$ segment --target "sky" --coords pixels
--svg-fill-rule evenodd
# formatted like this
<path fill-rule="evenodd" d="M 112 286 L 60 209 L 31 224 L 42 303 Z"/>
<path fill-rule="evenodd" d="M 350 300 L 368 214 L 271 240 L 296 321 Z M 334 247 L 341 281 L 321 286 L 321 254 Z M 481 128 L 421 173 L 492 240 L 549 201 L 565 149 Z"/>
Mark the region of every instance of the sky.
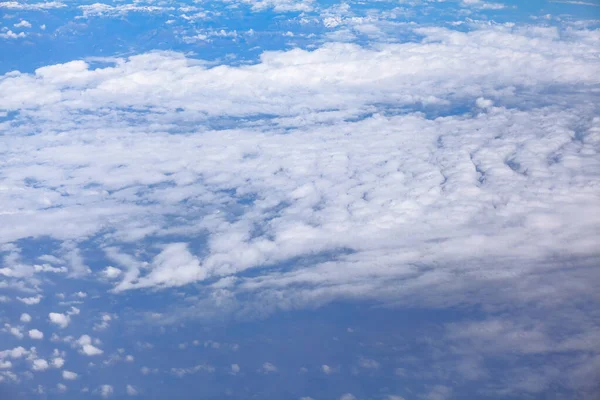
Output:
<path fill-rule="evenodd" d="M 0 399 L 134 399 L 447 400 L 457 399 L 598 400 L 600 394 L 600 1 L 434 0 L 222 0 L 208 1 L 114 0 L 0 1 Z"/>

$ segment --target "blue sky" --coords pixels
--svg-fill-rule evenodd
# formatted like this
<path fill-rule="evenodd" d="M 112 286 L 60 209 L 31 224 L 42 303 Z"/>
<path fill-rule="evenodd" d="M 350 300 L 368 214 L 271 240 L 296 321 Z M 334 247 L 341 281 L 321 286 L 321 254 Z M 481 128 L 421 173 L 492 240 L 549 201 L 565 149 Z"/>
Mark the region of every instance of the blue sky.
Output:
<path fill-rule="evenodd" d="M 0 2 L 0 279 L 0 399 L 284 399 L 313 400 L 597 399 L 600 394 L 599 242 L 600 238 L 600 1 L 412 0 L 398 1 L 235 0 L 182 2 L 142 0 L 97 3 L 92 1 Z"/>

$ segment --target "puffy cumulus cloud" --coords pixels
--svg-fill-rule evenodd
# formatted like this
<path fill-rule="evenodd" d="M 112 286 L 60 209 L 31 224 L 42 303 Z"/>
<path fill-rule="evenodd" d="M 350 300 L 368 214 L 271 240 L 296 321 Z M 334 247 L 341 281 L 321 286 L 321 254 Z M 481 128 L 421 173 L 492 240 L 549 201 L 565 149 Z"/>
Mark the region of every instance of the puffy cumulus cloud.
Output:
<path fill-rule="evenodd" d="M 38 358 L 39 359 L 34 359 L 32 362 L 32 370 L 37 371 L 44 371 L 48 369 L 50 367 L 49 366 L 48 362 L 44 359 Z"/>
<path fill-rule="evenodd" d="M 103 350 L 97 347 L 92 344 L 92 338 L 88 335 L 82 335 L 75 343 L 79 348 L 79 353 L 89 356 L 94 356 L 103 354 Z"/>
<path fill-rule="evenodd" d="M 239 373 L 240 371 L 241 370 L 239 365 L 237 364 L 232 364 L 231 367 L 231 373 L 234 374 L 234 375 Z"/>
<path fill-rule="evenodd" d="M 19 326 L 13 326 L 7 323 L 5 323 L 3 328 L 2 331 L 9 333 L 19 339 L 22 339 L 24 336 L 23 331 L 23 327 Z"/>
<path fill-rule="evenodd" d="M 20 317 L 20 321 L 24 323 L 28 323 L 31 322 L 32 318 L 29 314 L 25 313 L 22 313 Z"/>
<path fill-rule="evenodd" d="M 103 276 L 108 279 L 115 279 L 119 277 L 121 275 L 122 271 L 119 269 L 112 266 L 107 266 L 102 272 Z"/>
<path fill-rule="evenodd" d="M 109 327 L 111 322 L 113 318 L 110 314 L 106 313 L 102 313 L 100 317 L 100 322 L 98 322 L 94 324 L 94 330 L 96 331 L 100 331 L 105 329 Z"/>
<path fill-rule="evenodd" d="M 30 28 L 32 27 L 31 23 L 25 20 L 22 20 L 18 23 L 13 24 L 14 27 L 19 28 Z"/>
<path fill-rule="evenodd" d="M 43 339 L 44 335 L 43 332 L 37 329 L 32 329 L 28 331 L 28 334 L 31 339 L 39 340 Z"/>
<path fill-rule="evenodd" d="M 63 379 L 68 380 L 73 380 L 77 379 L 78 375 L 77 373 L 70 371 L 64 370 L 63 369 L 62 374 Z"/>
<path fill-rule="evenodd" d="M 20 358 L 29 356 L 34 348 L 28 351 L 24 347 L 20 346 L 19 347 L 13 348 L 13 349 L 0 351 L 0 359 L 10 358 L 14 359 L 18 359 Z"/>
<path fill-rule="evenodd" d="M 60 357 L 54 357 L 51 362 L 53 367 L 56 368 L 61 368 L 64 366 L 65 362 L 64 358 Z"/>
<path fill-rule="evenodd" d="M 65 384 L 59 383 L 57 385 L 57 390 L 61 393 L 67 392 L 68 388 Z"/>
<path fill-rule="evenodd" d="M 61 328 L 65 328 L 69 325 L 70 321 L 70 316 L 62 313 L 58 313 L 53 312 L 49 313 L 49 321 L 53 324 L 57 325 Z"/>
<path fill-rule="evenodd" d="M 354 395 L 350 393 L 346 393 L 339 397 L 339 400 L 355 400 L 357 399 Z"/>

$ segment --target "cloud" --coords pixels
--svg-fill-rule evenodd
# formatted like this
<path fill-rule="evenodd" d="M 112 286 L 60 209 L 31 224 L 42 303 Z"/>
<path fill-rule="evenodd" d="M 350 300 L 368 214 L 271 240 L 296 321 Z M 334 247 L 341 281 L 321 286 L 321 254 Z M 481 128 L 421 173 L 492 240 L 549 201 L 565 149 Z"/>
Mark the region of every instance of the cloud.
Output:
<path fill-rule="evenodd" d="M 51 362 L 53 367 L 56 368 L 61 368 L 64 366 L 65 362 L 64 358 L 60 357 L 54 357 Z"/>
<path fill-rule="evenodd" d="M 129 396 L 137 396 L 139 393 L 137 389 L 133 386 L 128 384 L 126 387 L 126 391 Z"/>
<path fill-rule="evenodd" d="M 95 4 L 78 6 L 81 10 L 84 18 L 97 17 L 108 17 L 123 16 L 133 12 L 134 13 L 165 13 L 174 10 L 174 7 L 151 6 L 142 6 L 134 4 L 123 4 L 114 6 L 101 3 L 93 3 Z"/>
<path fill-rule="evenodd" d="M 123 272 L 119 269 L 111 266 L 107 266 L 102 272 L 103 275 L 108 279 L 114 279 L 118 278 L 121 274 Z"/>
<path fill-rule="evenodd" d="M 44 371 L 49 368 L 49 365 L 47 361 L 43 359 L 39 359 L 39 358 L 32 361 L 32 369 L 35 371 Z"/>
<path fill-rule="evenodd" d="M 92 344 L 92 338 L 87 335 L 83 335 L 75 342 L 80 348 L 80 353 L 89 356 L 94 356 L 98 355 L 103 354 L 103 350 L 96 347 Z"/>
<path fill-rule="evenodd" d="M 274 373 L 278 372 L 278 368 L 273 364 L 269 362 L 265 362 L 262 366 L 260 370 L 263 373 L 267 374 Z"/>
<path fill-rule="evenodd" d="M 173 52 L 152 52 L 99 63 L 80 60 L 42 67 L 31 73 L 11 72 L 0 77 L 0 107 L 7 117 L 0 122 L 4 140 L 0 242 L 33 241 L 48 237 L 57 242 L 54 263 L 17 270 L 11 265 L 2 271 L 8 285 L 18 285 L 18 271 L 34 274 L 67 267 L 70 279 L 78 280 L 99 265 L 86 279 L 99 278 L 118 303 L 137 290 L 162 290 L 192 284 L 199 295 L 181 297 L 168 312 L 148 308 L 149 323 L 168 324 L 185 318 L 260 317 L 275 311 L 321 305 L 342 299 L 361 299 L 398 307 L 451 307 L 455 305 L 526 310 L 574 310 L 574 304 L 595 304 L 598 218 L 597 159 L 600 122 L 593 104 L 599 79 L 596 31 L 472 22 L 464 31 L 429 26 L 412 29 L 410 39 L 369 45 L 326 43 L 314 49 L 265 52 L 255 64 L 218 65 Z M 501 353 L 545 354 L 555 349 L 585 351 L 593 325 L 573 324 L 567 340 L 555 341 L 544 323 L 528 324 L 506 317 L 449 326 L 445 332 L 450 343 L 491 356 Z M 100 345 L 85 334 L 72 343 L 84 355 L 101 355 Z M 51 323 L 66 328 L 76 308 L 49 316 Z M 211 369 L 202 365 L 169 370 L 178 376 Z M 253 2 L 251 7 L 286 7 L 285 2 Z M 101 314 L 94 329 L 105 329 L 112 317 Z M 376 369 L 380 364 L 367 358 L 358 361 L 363 368 Z M 260 372 L 275 372 L 277 367 L 265 362 Z M 465 362 L 459 372 L 466 376 L 474 369 Z M 490 3 L 468 1 L 475 9 Z M 89 253 L 107 260 L 87 260 Z M 50 283 L 67 277 L 50 276 Z"/>
<path fill-rule="evenodd" d="M 23 332 L 23 328 L 18 326 L 11 326 L 10 324 L 6 323 L 4 325 L 3 331 L 7 332 L 19 339 L 21 339 L 24 337 Z"/>
<path fill-rule="evenodd" d="M 171 373 L 176 376 L 180 378 L 184 377 L 184 376 L 201 372 L 211 373 L 215 371 L 215 369 L 213 366 L 206 364 L 199 364 L 193 367 L 185 368 L 171 368 Z"/>
<path fill-rule="evenodd" d="M 158 286 L 162 287 L 179 286 L 184 285 L 190 282 L 201 280 L 205 278 L 207 274 L 205 269 L 200 265 L 199 260 L 190 253 L 185 243 L 173 243 L 165 246 L 163 250 L 154 258 L 149 268 L 148 274 L 138 279 L 137 282 L 131 282 L 126 278 L 115 287 L 115 291 L 120 291 L 135 288 L 151 287 Z"/>
<path fill-rule="evenodd" d="M 66 7 L 65 3 L 57 2 L 53 1 L 49 2 L 25 3 L 13 1 L 9 1 L 7 2 L 0 2 L 0 8 L 3 8 L 19 10 L 29 10 L 33 11 L 53 9 Z"/>
<path fill-rule="evenodd" d="M 39 304 L 43 296 L 39 295 L 38 295 L 34 297 L 27 297 L 25 298 L 17 297 L 18 300 L 23 303 L 27 305 L 34 305 Z"/>
<path fill-rule="evenodd" d="M 69 325 L 70 321 L 70 316 L 65 314 L 52 312 L 53 313 L 49 313 L 49 318 L 50 322 L 58 326 L 63 329 L 65 328 Z"/>
<path fill-rule="evenodd" d="M 36 329 L 33 329 L 28 331 L 28 334 L 31 339 L 39 340 L 43 339 L 44 335 L 43 332 L 40 331 Z"/>
<path fill-rule="evenodd" d="M 64 371 L 63 369 L 62 374 L 63 379 L 68 380 L 73 380 L 77 379 L 78 375 L 77 373 L 65 370 Z"/>
<path fill-rule="evenodd" d="M 31 28 L 32 24 L 25 20 L 21 20 L 19 23 L 13 24 L 14 27 L 19 28 Z"/>
<path fill-rule="evenodd" d="M 321 371 L 327 375 L 328 375 L 332 374 L 336 372 L 336 369 L 324 364 L 324 365 L 321 366 Z"/>
<path fill-rule="evenodd" d="M 366 358 L 361 358 L 359 361 L 359 366 L 366 369 L 378 369 L 380 366 L 379 362 L 375 360 Z"/>
<path fill-rule="evenodd" d="M 232 374 L 236 374 L 240 372 L 240 366 L 237 364 L 232 364 L 231 367 L 231 372 Z"/>
<path fill-rule="evenodd" d="M 107 398 L 113 395 L 114 391 L 114 389 L 112 385 L 104 384 L 105 385 L 101 385 L 97 390 L 97 391 L 101 397 L 106 398 Z"/>

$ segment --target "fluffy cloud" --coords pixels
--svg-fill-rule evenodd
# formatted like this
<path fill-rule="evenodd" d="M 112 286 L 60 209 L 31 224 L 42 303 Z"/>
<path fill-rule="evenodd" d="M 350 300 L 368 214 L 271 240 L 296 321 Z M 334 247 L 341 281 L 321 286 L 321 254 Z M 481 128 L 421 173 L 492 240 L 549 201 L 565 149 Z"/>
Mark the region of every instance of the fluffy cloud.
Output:
<path fill-rule="evenodd" d="M 28 334 L 31 339 L 41 340 L 44 336 L 43 332 L 40 331 L 36 329 L 33 329 L 28 331 Z"/>
<path fill-rule="evenodd" d="M 80 353 L 89 356 L 94 356 L 98 355 L 103 354 L 103 351 L 92 344 L 92 338 L 87 335 L 83 335 L 75 342 L 80 348 Z"/>
<path fill-rule="evenodd" d="M 102 272 L 103 275 L 108 279 L 114 279 L 118 278 L 121 274 L 123 272 L 119 269 L 111 266 L 107 266 Z"/>
<path fill-rule="evenodd" d="M 77 379 L 78 375 L 77 373 L 65 370 L 64 371 L 63 369 L 62 374 L 63 379 L 68 380 L 73 380 Z"/>
<path fill-rule="evenodd" d="M 6 323 L 4 326 L 3 331 L 7 332 L 19 339 L 21 339 L 24 337 L 23 330 L 22 332 L 23 327 L 15 326 L 11 326 L 10 324 Z"/>
<path fill-rule="evenodd" d="M 32 369 L 35 371 L 44 371 L 49 368 L 49 365 L 47 361 L 43 359 L 39 359 L 39 358 L 32 361 Z"/>
<path fill-rule="evenodd" d="M 64 358 L 60 357 L 56 357 L 54 358 L 53 358 L 51 363 L 54 368 L 62 368 L 65 363 L 65 362 Z"/>
<path fill-rule="evenodd" d="M 51 312 L 53 313 L 49 313 L 49 318 L 50 322 L 64 329 L 65 328 L 69 325 L 70 321 L 70 316 L 65 314 Z"/>

